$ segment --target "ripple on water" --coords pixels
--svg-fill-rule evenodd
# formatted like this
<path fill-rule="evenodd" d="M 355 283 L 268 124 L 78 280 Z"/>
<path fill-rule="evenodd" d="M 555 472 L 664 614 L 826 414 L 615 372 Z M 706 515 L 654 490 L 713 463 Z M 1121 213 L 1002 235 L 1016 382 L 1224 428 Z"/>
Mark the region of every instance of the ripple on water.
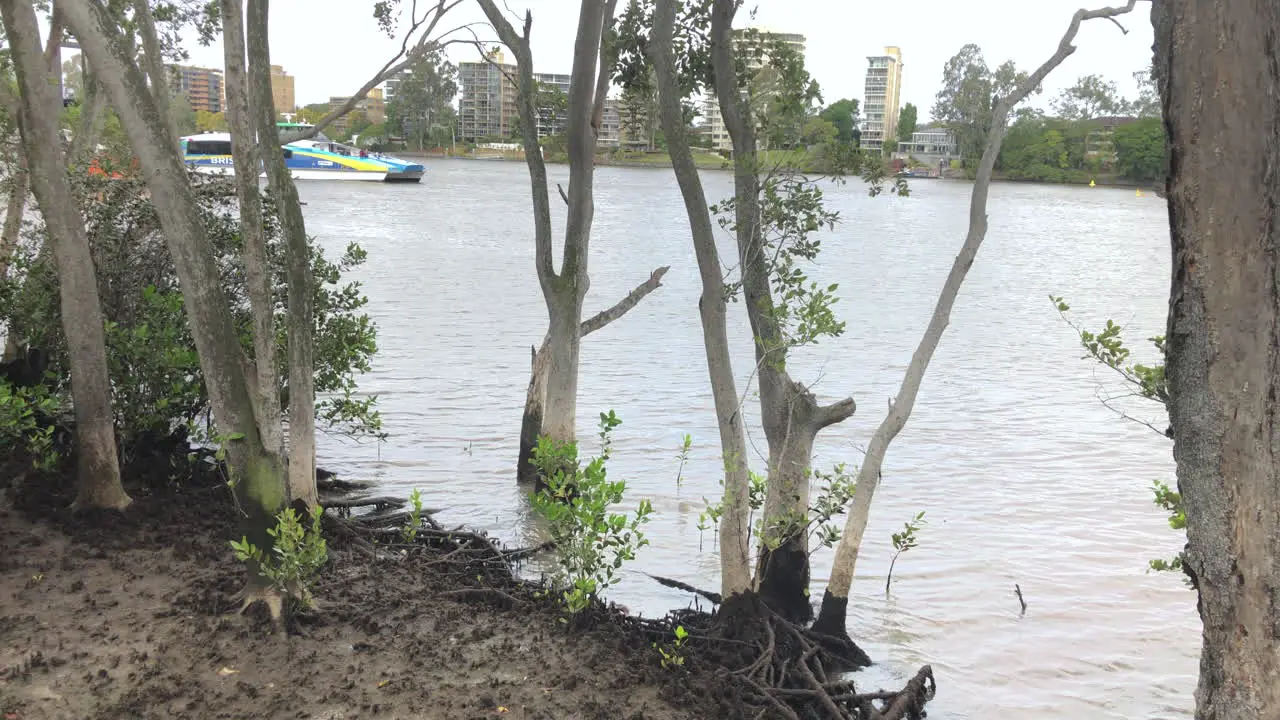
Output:
<path fill-rule="evenodd" d="M 866 687 L 899 685 L 922 663 L 934 664 L 941 690 L 930 711 L 938 717 L 1189 718 L 1200 634 L 1192 595 L 1177 577 L 1146 572 L 1146 559 L 1171 555 L 1180 543 L 1151 501 L 1150 481 L 1173 476 L 1169 441 L 1100 407 L 1094 393 L 1113 380 L 1081 360 L 1078 342 L 1048 302 L 1049 294 L 1066 296 L 1085 327 L 1097 327 L 1108 316 L 1128 324 L 1134 341 L 1161 332 L 1167 303 L 1168 229 L 1162 202 L 1120 191 L 1009 184 L 992 188 L 989 236 L 962 292 L 910 421 L 888 454 L 852 597 L 848 628 L 879 664 L 858 674 Z M 528 184 L 521 164 L 432 161 L 420 187 L 303 183 L 308 228 L 331 255 L 357 239 L 370 253 L 359 273 L 380 329 L 380 352 L 361 389 L 379 395 L 390 440 L 380 447 L 321 438 L 321 462 L 344 474 L 375 479 L 393 493 L 419 487 L 444 522 L 477 525 L 515 545 L 536 542 L 538 532 L 527 502 L 512 480 L 531 345 L 541 340 L 547 315 L 533 271 Z M 672 266 L 661 288 L 620 321 L 584 340 L 579 407 L 584 446 L 592 448 L 597 413 L 612 408 L 622 417 L 610 474 L 629 480 L 629 498 L 654 498 L 650 540 L 610 596 L 650 617 L 690 602 L 688 595 L 652 583 L 643 573 L 670 575 L 707 588 L 718 584 L 714 537 L 696 531 L 702 497 L 716 495 L 720 460 L 697 311 L 699 282 L 679 193 L 668 171 L 599 168 L 588 314 L 613 303 L 660 265 Z M 845 335 L 795 355 L 790 366 L 826 400 L 850 394 L 859 402 L 856 416 L 820 436 L 815 460 L 855 463 L 895 391 L 966 228 L 968 185 L 919 181 L 910 198 L 867 198 L 857 186 L 830 189 L 826 196 L 845 221 L 826 237 L 818 282 L 839 282 Z M 891 533 L 919 509 L 928 513 L 918 548 L 899 558 L 890 597 L 884 595 Z M 740 384 L 752 373 L 751 341 L 740 303 L 731 307 L 731 343 Z M 680 487 L 676 488 L 677 449 L 684 432 L 695 439 Z M 817 553 L 813 570 L 817 598 L 830 571 L 830 553 Z M 705 174 L 710 198 L 730 193 L 728 174 Z M 1028 613 L 1020 618 L 1013 584 L 1026 593 Z M 550 183 L 567 183 L 566 168 L 552 166 Z M 563 206 L 553 202 L 557 234 L 563 231 Z M 759 419 L 754 400 L 744 410 L 750 424 Z M 734 257 L 730 239 L 722 238 L 723 257 Z M 764 439 L 753 431 L 751 442 L 762 454 Z"/>

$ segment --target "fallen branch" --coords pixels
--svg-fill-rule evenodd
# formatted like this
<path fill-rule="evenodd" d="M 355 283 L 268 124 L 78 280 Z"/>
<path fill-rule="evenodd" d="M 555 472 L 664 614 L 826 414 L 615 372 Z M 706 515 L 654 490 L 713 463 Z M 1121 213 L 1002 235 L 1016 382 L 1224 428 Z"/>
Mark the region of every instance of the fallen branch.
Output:
<path fill-rule="evenodd" d="M 375 507 L 380 509 L 391 508 L 397 509 L 404 507 L 407 503 L 403 499 L 387 496 L 360 496 L 352 498 L 333 497 L 321 498 L 319 504 L 326 509 L 343 508 L 347 509 L 365 507 Z"/>
<path fill-rule="evenodd" d="M 720 604 L 722 601 L 722 597 L 719 593 L 703 590 L 680 581 L 664 577 L 656 576 L 645 573 L 652 579 L 665 586 L 689 592 L 703 597 L 715 604 Z"/>

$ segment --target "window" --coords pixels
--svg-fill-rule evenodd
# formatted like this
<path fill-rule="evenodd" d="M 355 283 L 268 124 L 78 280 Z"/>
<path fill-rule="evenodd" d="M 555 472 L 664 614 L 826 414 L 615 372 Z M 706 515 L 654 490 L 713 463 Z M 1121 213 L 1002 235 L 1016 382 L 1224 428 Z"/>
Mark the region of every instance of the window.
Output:
<path fill-rule="evenodd" d="M 232 155 L 231 144 L 229 140 L 190 140 L 187 144 L 186 155 Z"/>

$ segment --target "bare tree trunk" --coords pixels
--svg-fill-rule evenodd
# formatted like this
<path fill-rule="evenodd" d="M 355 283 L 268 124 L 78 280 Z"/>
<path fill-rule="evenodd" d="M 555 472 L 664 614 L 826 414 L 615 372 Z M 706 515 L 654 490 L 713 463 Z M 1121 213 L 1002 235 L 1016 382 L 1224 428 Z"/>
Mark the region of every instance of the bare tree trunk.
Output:
<path fill-rule="evenodd" d="M 26 211 L 30 180 L 26 166 L 26 161 L 20 138 L 14 149 L 8 199 L 3 229 L 0 233 L 0 281 L 6 278 L 13 254 L 21 237 L 22 221 Z M 20 349 L 17 336 L 12 327 L 6 333 L 4 348 L 0 353 L 0 363 L 8 363 L 15 359 Z M 14 118 L 18 116 L 15 97 L 15 107 L 9 108 Z"/>
<path fill-rule="evenodd" d="M 103 320 L 92 256 L 79 207 L 65 176 L 59 131 L 59 117 L 53 111 L 61 105 L 56 97 L 58 84 L 52 82 L 41 52 L 38 24 L 32 4 L 18 0 L 2 0 L 0 7 L 21 93 L 19 125 L 31 173 L 32 188 L 42 212 L 58 267 L 62 324 L 67 341 L 75 409 L 78 483 L 74 509 L 100 508 L 123 509 L 132 501 L 122 488 L 116 448 Z"/>
<path fill-rule="evenodd" d="M 255 114 L 260 153 L 263 159 L 286 245 L 288 288 L 288 384 L 289 442 L 288 487 L 291 500 L 305 502 L 309 508 L 318 504 L 315 467 L 314 312 L 314 280 L 311 268 L 311 250 L 295 184 L 286 165 L 277 132 L 271 88 L 268 34 L 268 0 L 248 0 L 246 29 L 252 106 Z"/>
<path fill-rule="evenodd" d="M 264 231 L 263 212 L 259 187 L 259 158 L 245 57 L 244 19 L 240 0 L 225 0 L 220 7 L 223 30 L 223 43 L 225 63 L 226 114 L 232 140 L 233 157 L 248 293 L 253 321 L 256 417 L 264 448 L 278 458 L 284 459 L 284 450 L 279 385 L 276 369 L 276 353 L 277 345 L 272 275 Z"/>
<path fill-rule="evenodd" d="M 544 338 L 542 345 L 533 350 L 531 375 L 522 422 L 517 473 L 517 483 L 533 483 L 536 490 L 541 488 L 541 479 L 532 464 L 533 454 L 541 431 L 546 395 L 545 389 L 549 370 L 548 338 Z M 634 289 L 625 297 L 613 306 L 593 316 L 581 324 L 580 336 L 584 337 L 604 327 L 625 314 L 637 305 L 644 297 L 661 286 L 661 279 L 670 268 L 664 266 L 654 270 L 649 278 Z"/>
<path fill-rule="evenodd" d="M 502 41 L 515 54 L 519 75 L 519 116 L 533 194 L 537 272 L 549 315 L 547 339 L 547 373 L 541 433 L 559 442 L 574 441 L 583 302 L 589 286 L 588 252 L 593 212 L 593 179 L 596 136 L 592 125 L 596 103 L 597 67 L 605 25 L 613 19 L 605 16 L 606 5 L 611 9 L 615 3 L 602 0 L 582 0 L 569 93 L 566 133 L 570 167 L 567 222 L 562 267 L 558 274 L 553 267 L 550 212 L 545 165 L 537 135 L 537 85 L 534 79 L 529 37 L 532 15 L 526 14 L 523 35 L 518 35 L 493 0 L 478 0 Z"/>
<path fill-rule="evenodd" d="M 763 426 L 769 446 L 769 481 L 763 517 L 764 528 L 756 578 L 762 597 L 775 611 L 792 620 L 803 621 L 813 617 L 808 595 L 808 477 L 813 439 L 821 429 L 849 418 L 855 410 L 854 401 L 848 398 L 828 406 L 819 406 L 813 394 L 791 378 L 785 369 L 787 352 L 775 316 L 766 255 L 763 251 L 756 131 L 739 84 L 730 32 L 737 5 L 734 0 L 715 0 L 712 10 L 711 48 L 716 93 L 724 122 L 734 146 L 735 220 L 744 299 L 755 342 Z"/>
<path fill-rule="evenodd" d="M 133 0 L 134 17 L 141 35 L 145 71 L 150 83 L 151 92 L 157 106 L 163 112 L 165 121 L 174 142 L 177 142 L 177 134 L 169 106 L 170 98 L 168 93 L 161 47 L 150 5 L 150 0 Z"/>
<path fill-rule="evenodd" d="M 647 53 L 654 66 L 662 125 L 675 175 L 684 199 L 702 284 L 699 308 L 706 356 L 724 463 L 724 496 L 720 525 L 721 593 L 724 599 L 751 590 L 751 572 L 749 563 L 748 516 L 749 475 L 747 461 L 747 447 L 727 334 L 727 311 L 723 276 L 707 200 L 688 142 L 676 73 L 672 38 L 676 12 L 675 0 L 656 0 L 652 37 Z"/>
<path fill-rule="evenodd" d="M 278 463 L 263 447 L 255 416 L 245 361 L 232 321 L 228 300 L 219 280 L 216 262 L 183 161 L 167 130 L 162 113 L 147 89 L 145 78 L 127 52 L 128 46 L 110 15 L 98 2 L 67 2 L 65 16 L 108 93 L 141 164 L 178 274 L 217 429 L 225 439 L 237 495 L 246 516 L 245 528 L 248 539 L 268 552 L 273 540 L 265 531 L 274 525 L 274 516 L 285 503 L 284 474 Z M 278 617 L 281 604 L 279 596 L 268 593 L 266 579 L 251 571 L 247 599 L 265 599 Z"/>
<path fill-rule="evenodd" d="M 1166 361 L 1178 483 L 1186 514 L 1187 543 L 1183 566 L 1198 592 L 1203 639 L 1195 709 L 1198 720 L 1238 720 L 1280 717 L 1280 486 L 1280 399 L 1280 155 L 1280 38 L 1280 7 L 1268 0 L 1221 3 L 1166 0 L 1153 9 L 1156 57 L 1170 157 L 1168 195 L 1173 264 Z"/>
<path fill-rule="evenodd" d="M 1047 75 L 1076 50 L 1072 43 L 1081 23 L 1088 19 L 1117 16 L 1131 11 L 1137 0 L 1131 0 L 1125 7 L 1089 11 L 1081 10 L 1075 14 L 1055 53 L 996 106 L 972 192 L 968 234 L 945 281 L 928 326 L 916 349 L 888 414 L 874 433 L 859 471 L 853 502 L 834 558 L 832 573 L 814 629 L 829 635 L 845 638 L 848 599 L 861 545 L 869 519 L 869 512 L 880 477 L 884 458 L 890 443 L 907 423 L 922 381 L 948 323 L 956 298 L 984 240 L 987 229 L 987 200 L 991 177 L 1006 131 L 1006 122 L 1011 109 L 1039 87 Z"/>
<path fill-rule="evenodd" d="M 20 239 L 20 233 L 25 210 L 29 184 L 28 172 L 25 166 L 25 154 L 19 146 L 13 159 L 8 199 L 6 209 L 3 229 L 0 233 L 0 280 L 6 277 L 13 253 Z"/>
<path fill-rule="evenodd" d="M 83 52 L 80 57 L 82 69 L 82 85 L 84 89 L 79 126 L 75 129 L 70 148 L 67 154 L 67 168 L 78 168 L 87 164 L 86 156 L 95 153 L 99 141 L 106 100 L 105 96 Z"/>

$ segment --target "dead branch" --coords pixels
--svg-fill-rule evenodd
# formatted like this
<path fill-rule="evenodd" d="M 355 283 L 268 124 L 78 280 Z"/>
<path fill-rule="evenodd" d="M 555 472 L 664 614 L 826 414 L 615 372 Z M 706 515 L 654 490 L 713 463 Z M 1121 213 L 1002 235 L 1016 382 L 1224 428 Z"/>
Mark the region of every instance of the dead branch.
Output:
<path fill-rule="evenodd" d="M 1020 605 L 1020 616 L 1025 615 L 1027 608 L 1027 604 L 1025 600 L 1019 584 L 1015 583 L 1015 593 Z"/>
<path fill-rule="evenodd" d="M 625 297 L 613 306 L 582 322 L 580 331 L 583 337 L 602 328 L 621 317 L 637 305 L 646 296 L 661 286 L 661 281 L 669 269 L 669 265 L 654 269 L 649 278 L 634 289 Z"/>
<path fill-rule="evenodd" d="M 653 575 L 646 573 L 651 579 L 665 586 L 699 595 L 716 604 L 722 603 L 722 596 L 718 593 L 707 591 L 674 579 Z"/>
<path fill-rule="evenodd" d="M 375 507 L 380 509 L 391 508 L 401 508 L 406 505 L 406 501 L 400 498 L 385 496 L 359 496 L 350 498 L 344 498 L 330 497 L 321 499 L 319 504 L 326 509 L 339 508 L 352 509 L 350 508 Z"/>

